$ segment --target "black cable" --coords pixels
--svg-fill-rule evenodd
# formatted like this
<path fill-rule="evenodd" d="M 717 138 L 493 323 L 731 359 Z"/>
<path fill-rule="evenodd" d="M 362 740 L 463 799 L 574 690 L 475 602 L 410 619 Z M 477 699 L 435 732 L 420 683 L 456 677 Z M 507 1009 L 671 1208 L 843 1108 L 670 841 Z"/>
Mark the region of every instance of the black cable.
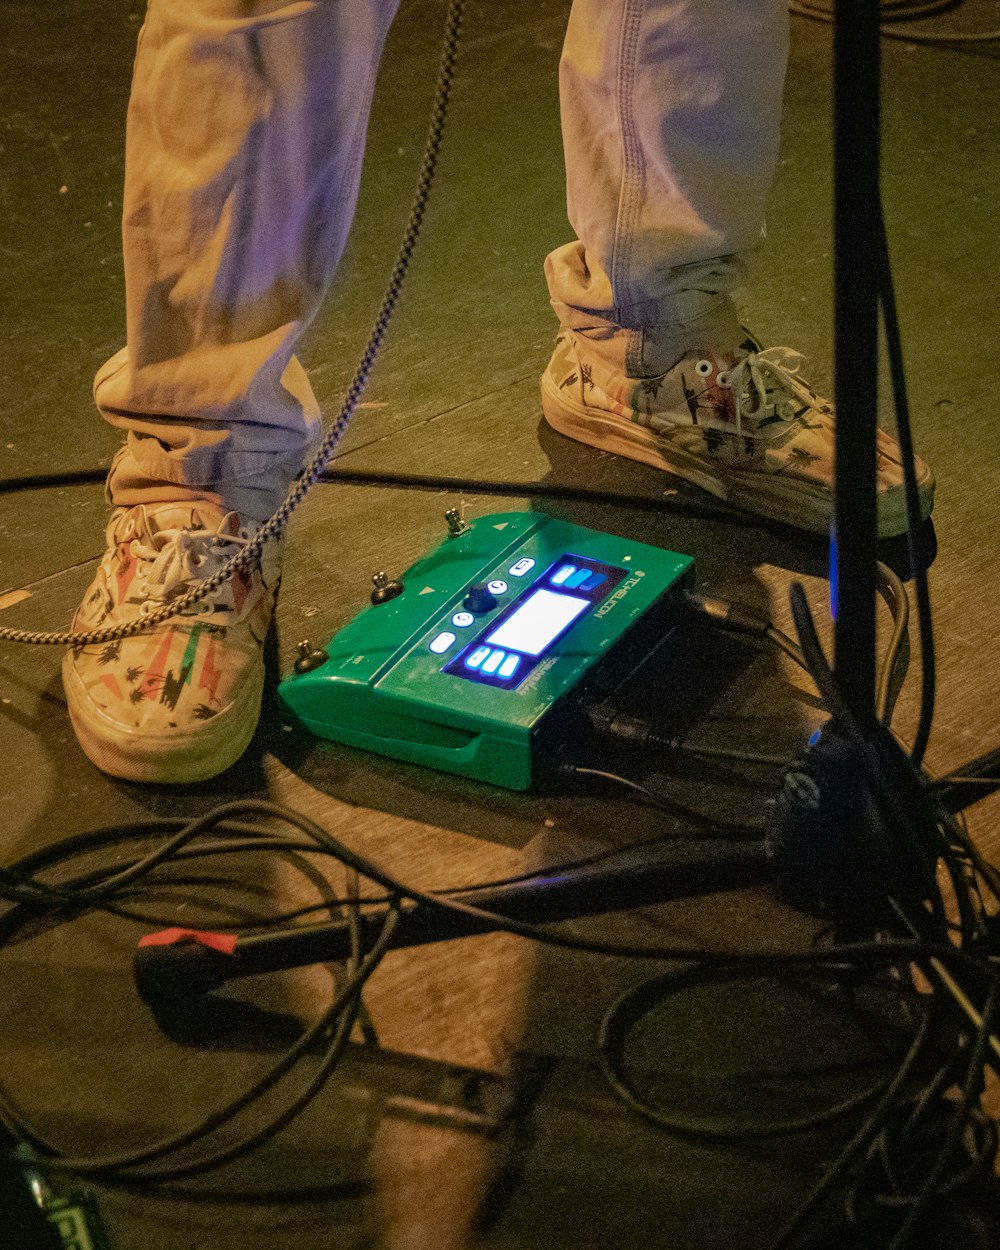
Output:
<path fill-rule="evenodd" d="M 865 1147 L 895 1103 L 912 1076 L 928 1037 L 933 1012 L 929 1009 L 924 1015 L 905 1056 L 872 1112 L 843 1148 L 822 1179 L 796 1211 L 772 1244 L 770 1250 L 787 1250 L 810 1216 L 842 1180 L 856 1157 Z"/>
<path fill-rule="evenodd" d="M 942 31 L 915 31 L 904 24 L 913 21 L 931 18 L 959 6 L 963 0 L 882 0 L 880 34 L 887 38 L 930 45 L 966 45 L 1000 41 L 1000 28 L 977 31 L 946 30 Z M 799 16 L 830 23 L 833 19 L 833 3 L 825 3 L 820 0 L 790 0 L 789 11 Z"/>
<path fill-rule="evenodd" d="M 860 743 L 867 742 L 871 750 L 861 755 L 872 791 L 880 795 L 885 809 L 893 814 L 901 828 L 909 829 L 911 820 L 916 819 L 917 842 L 912 844 L 918 852 L 944 858 L 951 871 L 953 867 L 946 842 L 939 838 L 940 820 L 948 816 L 937 807 L 937 817 L 930 811 L 932 796 L 912 755 L 909 759 L 901 752 L 885 726 L 876 724 L 871 727 L 871 740 L 864 734 L 843 700 L 835 677 L 824 656 L 801 584 L 794 582 L 790 594 L 792 611 L 801 644 L 813 676 L 829 709 L 841 730 Z M 906 803 L 885 778 L 886 769 L 897 787 L 902 784 L 906 791 Z M 908 509 L 915 500 L 915 485 L 913 499 L 907 498 Z M 956 885 L 961 906 L 962 892 Z M 912 475 L 912 453 L 908 458 Z"/>
<path fill-rule="evenodd" d="M 67 1159 L 50 1143 L 29 1127 L 7 1098 L 0 1099 L 0 1108 L 7 1123 L 26 1141 L 44 1152 L 45 1159 L 37 1162 L 86 1175 L 97 1175 L 147 1163 L 192 1143 L 229 1121 L 284 1077 L 312 1044 L 334 1028 L 328 1049 L 310 1083 L 277 1118 L 253 1135 L 209 1157 L 157 1172 L 156 1180 L 174 1179 L 204 1171 L 245 1154 L 278 1132 L 308 1103 L 324 1082 L 347 1044 L 352 1024 L 361 1011 L 360 990 L 375 969 L 391 938 L 398 917 L 394 901 L 382 931 L 371 952 L 354 970 L 348 965 L 349 977 L 347 985 L 319 1022 L 307 1030 L 263 1078 L 238 1098 L 192 1129 L 145 1149 L 103 1159 Z M 350 915 L 353 942 L 357 945 L 356 912 Z M 263 836 L 251 849 L 262 849 L 274 841 Z M 88 890 L 84 895 L 84 907 L 94 906 L 93 898 Z M 222 853 L 230 849 L 224 844 L 210 849 L 213 853 Z M 146 872 L 152 871 L 145 856 Z"/>
<path fill-rule="evenodd" d="M 786 536 L 793 534 L 803 536 L 802 531 L 728 504 L 724 507 L 708 504 L 697 498 L 681 499 L 666 494 L 655 497 L 633 496 L 594 488 L 570 486 L 541 481 L 499 482 L 490 479 L 344 469 L 339 464 L 324 475 L 323 481 L 333 484 L 368 486 L 388 486 L 406 490 L 442 491 L 478 495 L 547 498 L 568 502 L 583 502 L 665 513 L 714 522 L 744 526 L 750 525 Z"/>
<path fill-rule="evenodd" d="M 636 496 L 592 488 L 571 486 L 541 481 L 499 481 L 483 478 L 345 469 L 337 462 L 335 467 L 325 470 L 317 481 L 327 484 L 364 487 L 373 486 L 410 490 L 507 497 L 544 498 L 567 502 L 582 502 L 665 514 L 744 527 L 748 525 L 785 537 L 794 536 L 808 540 L 811 536 L 796 528 L 740 509 L 736 505 L 714 506 L 694 498 L 687 500 L 665 495 L 653 497 Z M 0 495 L 53 487 L 104 482 L 107 472 L 104 467 L 56 474 L 25 475 L 0 479 Z"/>
<path fill-rule="evenodd" d="M 857 722 L 841 696 L 832 671 L 823 651 L 807 602 L 804 588 L 800 582 L 794 582 L 790 589 L 790 604 L 794 621 L 799 637 L 799 644 L 804 655 L 811 675 L 819 688 L 822 699 L 836 722 L 844 732 L 861 741 L 862 736 Z"/>
<path fill-rule="evenodd" d="M 68 470 L 54 473 L 17 475 L 0 479 L 0 496 L 22 492 L 78 485 L 103 483 L 107 478 L 108 466 L 97 467 L 75 470 Z"/>
<path fill-rule="evenodd" d="M 560 775 L 607 781 L 641 795 L 645 802 L 673 816 L 680 816 L 698 827 L 700 831 L 727 837 L 745 839 L 759 839 L 763 833 L 763 827 L 726 824 L 656 793 L 635 780 L 608 770 L 568 764 L 559 767 Z"/>
<path fill-rule="evenodd" d="M 244 1094 L 193 1128 L 145 1149 L 99 1159 L 67 1159 L 52 1144 L 33 1130 L 7 1098 L 0 1099 L 0 1112 L 11 1129 L 45 1156 L 35 1164 L 73 1171 L 83 1175 L 102 1175 L 144 1165 L 195 1142 L 228 1122 L 283 1078 L 314 1042 L 328 1036 L 328 1047 L 308 1085 L 278 1116 L 248 1138 L 200 1159 L 142 1174 L 145 1180 L 171 1180 L 203 1172 L 243 1155 L 276 1134 L 315 1096 L 346 1047 L 352 1026 L 361 1011 L 360 990 L 386 951 L 398 917 L 394 902 L 376 944 L 349 979 L 346 987 L 317 1024 L 308 1029 L 275 1065 Z M 94 887 L 90 885 L 82 892 L 85 906 L 94 906 Z M 146 855 L 140 863 L 147 875 L 158 861 Z M 134 880 L 133 872 L 113 874 L 123 880 Z M 253 849 L 260 849 L 273 840 L 263 837 Z M 351 913 L 351 926 L 356 941 L 355 913 Z M 204 827 L 205 821 L 193 822 L 196 828 Z M 221 852 L 229 848 L 223 846 L 214 849 Z"/>
<path fill-rule="evenodd" d="M 625 1073 L 624 1053 L 629 1037 L 648 1015 L 682 989 L 716 980 L 725 982 L 759 977 L 759 970 L 749 967 L 695 966 L 666 973 L 629 989 L 614 1002 L 603 1017 L 598 1036 L 598 1050 L 605 1077 L 618 1096 L 644 1118 L 662 1128 L 683 1134 L 719 1141 L 761 1140 L 826 1126 L 843 1118 L 882 1095 L 894 1083 L 892 1077 L 881 1078 L 868 1087 L 818 1112 L 768 1121 L 747 1121 L 725 1116 L 706 1118 L 668 1112 L 643 1098 Z M 784 971 L 785 978 L 814 980 L 814 972 L 807 970 Z M 922 1038 L 925 1030 L 921 1029 L 917 1035 Z"/>
<path fill-rule="evenodd" d="M 79 910 L 95 910 L 152 925 L 175 926 L 177 917 L 160 917 L 131 913 L 101 897 L 87 896 L 82 902 L 76 891 L 76 884 L 89 885 L 107 880 L 113 869 L 97 868 L 73 878 L 66 888 L 47 885 L 31 875 L 60 861 L 132 839 L 147 839 L 157 832 L 187 830 L 191 823 L 181 817 L 157 818 L 127 826 L 112 826 L 71 836 L 58 843 L 51 844 L 19 861 L 16 874 L 9 868 L 0 872 L 29 892 L 27 898 L 13 897 L 8 900 L 37 911 L 45 903 L 58 911 L 76 905 Z M 171 862 L 251 852 L 276 851 L 330 856 L 330 851 L 309 841 L 297 841 L 273 835 L 271 830 L 235 821 L 216 821 L 211 825 L 216 832 L 233 832 L 233 841 L 206 842 L 196 846 L 185 845 L 172 853 Z M 533 870 L 430 891 L 444 897 L 473 891 L 493 889 L 592 866 L 621 853 L 618 846 L 585 857 L 548 864 Z M 362 906 L 385 905 L 393 896 L 388 893 L 376 896 L 338 897 L 290 911 L 235 923 L 227 920 L 226 930 L 243 931 L 266 926 L 270 928 L 303 915 L 353 905 Z M 669 803 L 627 779 L 595 771 L 573 769 L 641 789 L 646 796 L 671 813 L 704 822 L 706 829 L 748 838 L 760 837 L 761 829 L 750 826 L 722 825 L 683 805 Z M 678 835 L 664 835 L 629 845 L 634 848 L 674 842 Z M 134 858 L 126 866 L 130 868 L 140 861 Z M 179 884 L 174 878 L 163 884 Z"/>
<path fill-rule="evenodd" d="M 845 715 L 836 682 L 825 661 L 802 595 L 801 588 L 797 588 L 802 597 L 797 612 L 795 589 L 793 587 L 793 611 L 802 642 L 800 649 L 772 626 L 767 635 L 813 673 L 835 718 L 850 732 L 857 733 L 857 729 Z M 577 490 L 566 488 L 523 483 L 502 485 L 467 479 L 417 478 L 411 475 L 405 478 L 400 477 L 395 484 L 414 489 L 451 489 L 478 490 L 482 493 L 503 493 L 512 492 L 529 494 L 533 491 L 556 497 L 593 500 L 605 503 L 622 503 L 630 507 L 649 507 L 662 509 L 665 501 L 641 501 L 630 498 L 611 500 L 602 492 Z M 212 824 L 208 821 L 198 822 L 150 854 L 135 862 L 125 869 L 112 874 L 104 873 L 95 874 L 87 884 L 78 893 L 93 905 L 142 879 L 159 864 L 173 857 L 176 852 L 183 854 L 183 846 L 187 839 L 198 835 Z M 496 917 L 490 916 L 492 926 L 506 929 L 580 950 L 587 949 L 595 952 L 620 954 L 625 953 L 625 948 L 596 943 L 567 942 L 550 933 L 541 933 L 536 926 L 497 924 Z M 214 1156 L 191 1163 L 179 1165 L 168 1171 L 171 1176 L 187 1175 L 217 1163 L 219 1159 L 230 1157 L 227 1151 L 221 1156 Z M 661 949 L 652 951 L 629 947 L 628 952 L 642 957 L 663 958 L 669 953 Z M 354 480 L 371 484 L 377 481 L 384 484 L 389 475 L 372 475 L 356 474 Z M 957 896 L 961 902 L 963 881 L 953 864 L 951 868 Z M 759 968 L 769 957 L 756 955 L 740 966 Z M 886 311 L 887 322 L 895 324 L 890 284 L 886 301 L 889 306 Z M 884 947 L 879 954 L 891 964 L 900 953 L 897 947 L 887 953 Z M 714 519 L 732 520 L 733 516 L 712 508 L 708 513 Z M 969 929 L 971 914 L 966 906 L 962 919 L 962 931 Z M 645 790 L 627 779 L 605 774 L 617 782 Z M 710 968 L 713 964 L 713 959 L 698 951 L 698 958 Z M 894 604 L 897 609 L 906 599 L 894 590 Z M 919 760 L 924 743 L 919 737 L 914 754 Z M 776 966 L 786 968 L 791 966 L 786 956 L 781 956 Z M 421 901 L 432 901 L 415 892 L 410 892 L 410 898 Z M 335 1031 L 333 1051 L 329 1053 L 335 1057 L 340 1034 Z M 911 537 L 911 562 L 915 571 L 919 571 L 920 565 L 913 557 Z M 31 892 L 36 886 L 27 887 L 18 882 L 18 893 L 26 888 Z M 890 337 L 899 339 L 895 328 L 887 331 Z M 905 393 L 901 401 L 904 412 L 902 424 L 905 424 Z M 921 734 L 926 738 L 922 723 L 929 718 L 924 714 L 921 725 Z M 911 499 L 908 494 L 907 502 L 912 521 Z M 912 951 L 925 948 L 918 942 Z M 856 946 L 852 954 L 858 955 L 862 953 Z M 352 863 L 350 871 L 359 871 Z M 867 957 L 871 957 L 873 952 L 868 950 Z M 159 1175 L 166 1175 L 161 1168 Z M 255 849 L 263 849 L 262 843 Z M 716 960 L 721 952 L 715 952 Z M 941 910 L 936 903 L 935 910 Z"/>
<path fill-rule="evenodd" d="M 879 720 L 889 725 L 908 663 L 908 638 L 909 602 L 903 582 L 890 567 L 880 561 L 876 563 L 876 588 L 889 609 L 893 622 L 893 630 L 879 665 L 876 686 L 876 714 Z M 791 658 L 799 667 L 809 673 L 810 668 L 802 649 L 793 639 L 762 614 L 715 596 L 690 592 L 684 597 L 687 605 L 702 615 L 714 626 L 753 637 L 765 638 Z"/>
<path fill-rule="evenodd" d="M 975 943 L 984 931 L 982 900 L 976 876 L 977 857 L 961 827 L 934 800 L 930 784 L 920 774 L 916 760 L 898 751 L 885 726 L 878 725 L 863 735 L 842 702 L 836 680 L 822 653 L 801 587 L 793 587 L 792 607 L 802 647 L 814 677 L 842 730 L 862 741 L 870 740 L 876 767 L 868 767 L 867 829 L 893 830 L 900 841 L 898 853 L 905 861 L 909 856 L 927 864 L 923 871 L 924 881 L 930 884 L 928 868 L 938 859 L 947 867 L 960 917 L 958 932 L 963 947 Z M 989 1040 L 990 1020 L 978 1029 L 976 1056 L 970 1066 L 959 1120 L 955 1120 L 937 1163 L 921 1190 L 921 1195 L 892 1244 L 902 1248 L 940 1190 L 941 1180 L 968 1118 L 971 1101 L 978 1093 L 984 1051 Z M 908 910 L 906 920 L 913 933 L 926 937 L 931 919 L 938 925 L 946 921 L 944 903 L 935 880 L 928 896 L 932 912 Z M 982 874 L 992 889 L 998 884 L 998 874 L 992 870 Z M 998 991 L 995 977 L 990 981 L 989 1002 L 995 1006 Z M 982 1158 L 976 1158 L 973 1166 L 982 1167 Z M 810 1208 L 819 1199 L 816 1193 L 810 1200 Z"/>
<path fill-rule="evenodd" d="M 736 748 L 724 748 L 709 744 L 703 744 L 673 737 L 666 745 L 668 750 L 682 754 L 687 754 L 706 759 L 774 768 L 781 768 L 787 766 L 789 755 L 778 755 Z"/>
<path fill-rule="evenodd" d="M 885 333 L 896 416 L 897 435 L 903 472 L 907 527 L 906 531 L 911 571 L 914 579 L 921 657 L 921 694 L 919 718 L 910 756 L 917 767 L 922 763 L 930 733 L 935 701 L 935 652 L 927 570 L 917 552 L 915 535 L 920 522 L 920 510 L 914 463 L 914 452 L 905 377 L 904 359 L 897 313 L 884 215 L 879 204 L 878 219 L 878 250 L 879 299 Z"/>
<path fill-rule="evenodd" d="M 896 572 L 880 561 L 876 567 L 877 589 L 887 606 L 893 621 L 893 630 L 878 670 L 875 697 L 875 709 L 878 720 L 887 726 L 891 725 L 895 706 L 904 684 L 910 657 L 908 626 L 909 622 L 909 601 L 905 587 Z"/>
<path fill-rule="evenodd" d="M 776 969 L 795 968 L 828 969 L 835 973 L 859 960 L 891 967 L 934 953 L 939 959 L 963 964 L 965 957 L 951 946 L 905 941 L 846 944 L 819 952 L 735 952 L 643 947 L 582 941 L 537 926 L 513 922 L 465 904 L 406 886 L 371 860 L 352 851 L 313 822 L 270 803 L 244 800 L 224 805 L 211 814 L 190 822 L 184 832 L 189 840 L 211 830 L 211 819 L 243 823 L 249 815 L 283 820 L 308 836 L 320 847 L 368 879 L 382 885 L 403 907 L 416 902 L 478 916 L 492 927 L 574 950 L 657 960 L 695 958 L 702 964 Z M 51 1159 L 52 1166 L 105 1176 L 125 1170 L 146 1169 L 141 1174 L 151 1180 L 176 1179 L 215 1166 L 263 1139 L 258 1135 L 207 1157 L 149 1169 L 163 1154 L 186 1148 L 246 1107 L 283 1076 L 303 1051 L 333 1026 L 336 1009 L 343 1009 L 351 993 L 360 991 L 359 979 L 337 999 L 333 1009 L 252 1090 L 192 1128 L 152 1147 L 95 1160 L 58 1159 L 50 1142 L 32 1130 L 8 1098 L 0 1105 L 9 1126 Z M 147 875 L 166 861 L 163 848 L 106 877 L 98 889 L 90 882 L 80 899 L 87 907 L 102 903 L 113 879 L 132 890 L 140 879 L 139 864 Z M 320 1067 L 327 1072 L 340 1053 L 341 1035 L 335 1032 Z M 184 838 L 175 832 L 168 839 L 173 855 L 183 854 Z M 45 858 L 50 865 L 60 859 L 57 847 L 24 859 Z M 277 1131 L 293 1111 L 289 1110 L 259 1132 Z M 370 952 L 365 965 L 369 972 L 374 969 L 376 952 Z M 319 1073 L 308 1089 L 318 1088 Z M 395 904 L 387 919 L 387 925 L 398 908 Z M 260 842 L 270 844 L 270 834 Z M 16 875 L 23 865 L 13 865 Z M 300 1098 L 292 1106 L 303 1105 Z"/>
<path fill-rule="evenodd" d="M 5 897 L 35 915 L 44 907 L 58 913 L 98 911 L 148 926 L 175 927 L 177 916 L 158 916 L 129 909 L 102 897 L 79 899 L 73 887 L 61 888 L 46 884 L 29 875 L 58 861 L 131 839 L 147 839 L 158 831 L 185 829 L 190 822 L 178 817 L 149 819 L 148 824 L 106 828 L 75 835 L 22 859 L 16 878 L 9 869 L 0 871 L 26 891 L 25 897 L 13 894 Z M 214 823 L 215 832 L 231 831 L 242 836 L 226 841 L 183 847 L 173 853 L 171 863 L 217 856 L 272 851 L 327 856 L 331 853 L 313 843 L 272 836 L 270 830 L 232 821 Z M 585 857 L 550 863 L 529 871 L 431 890 L 432 894 L 443 897 L 528 882 L 593 866 L 622 853 L 617 845 Z M 248 933 L 264 928 L 270 929 L 317 912 L 338 911 L 348 907 L 386 906 L 395 895 L 384 893 L 379 895 L 339 896 L 280 913 L 237 921 L 225 920 L 225 932 Z M 705 829 L 727 836 L 755 839 L 762 831 L 753 827 L 721 825 L 687 807 L 662 800 L 643 787 L 643 793 L 658 806 L 674 814 L 705 821 Z M 73 878 L 73 883 L 90 884 L 106 880 L 112 869 L 97 868 Z M 628 845 L 633 849 L 675 842 L 678 835 L 667 834 Z M 9 913 L 0 920 L 0 938 L 4 924 L 15 929 L 21 920 Z M 592 774 L 639 789 L 638 784 L 616 776 L 597 772 Z M 172 876 L 164 885 L 178 886 L 184 882 Z M 204 921 L 198 927 L 203 928 L 216 922 Z M 207 884 L 218 885 L 214 877 Z"/>
<path fill-rule="evenodd" d="M 740 963 L 758 961 L 761 967 L 806 964 L 821 964 L 870 960 L 876 965 L 892 966 L 922 955 L 979 967 L 958 948 L 936 942 L 901 940 L 845 942 L 817 951 L 767 950 L 752 952 L 723 948 L 705 950 L 691 947 L 648 946 L 599 942 L 571 937 L 542 926 L 513 920 L 472 905 L 408 885 L 370 858 L 350 848 L 307 817 L 266 800 L 232 800 L 213 810 L 218 821 L 254 813 L 283 821 L 316 840 L 319 845 L 345 865 L 355 868 L 362 876 L 382 886 L 390 895 L 438 910 L 454 912 L 489 923 L 491 928 L 552 945 L 591 954 L 664 961 L 695 958 L 712 963 Z M 188 827 L 206 828 L 208 817 L 201 817 Z M 87 895 L 87 905 L 91 906 L 93 895 Z"/>
<path fill-rule="evenodd" d="M 880 0 L 879 6 L 883 20 L 892 21 L 904 21 L 923 20 L 958 7 L 964 0 Z M 834 13 L 833 0 L 826 3 L 821 0 L 793 0 L 788 9 L 794 13 L 832 20 Z"/>
<path fill-rule="evenodd" d="M 196 1125 L 146 1147 L 97 1158 L 76 1158 L 65 1155 L 18 1117 L 18 1134 L 42 1153 L 32 1158 L 32 1166 L 68 1171 L 85 1176 L 98 1176 L 141 1167 L 190 1146 L 229 1122 L 278 1083 L 317 1040 L 334 1027 L 333 1038 L 314 1075 L 302 1093 L 275 1120 L 245 1139 L 197 1160 L 157 1169 L 155 1175 L 144 1171 L 143 1180 L 174 1180 L 206 1171 L 245 1155 L 281 1130 L 316 1094 L 348 1041 L 354 1015 L 348 1010 L 355 1006 L 362 987 L 376 969 L 388 947 L 398 919 L 398 908 L 392 907 L 377 940 L 359 968 L 318 1022 L 308 1028 L 273 1066 L 248 1089 Z M 8 1104 L 2 1108 L 8 1121 L 12 1110 Z"/>
<path fill-rule="evenodd" d="M 801 648 L 791 639 L 789 635 L 774 625 L 770 625 L 767 630 L 766 637 L 779 649 L 793 660 L 799 667 L 808 671 L 808 666 Z"/>
<path fill-rule="evenodd" d="M 771 1250 L 783 1250 L 823 1198 L 844 1180 L 849 1166 L 856 1164 L 857 1169 L 844 1197 L 845 1225 L 868 1246 L 897 1246 L 893 1235 L 898 1235 L 920 1192 L 926 1190 L 935 1199 L 935 1211 L 983 1175 L 991 1165 L 996 1152 L 996 1127 L 977 1106 L 958 1107 L 958 1120 L 970 1133 L 958 1133 L 966 1148 L 967 1163 L 960 1169 L 948 1168 L 949 1138 L 956 1106 L 945 1095 L 957 1081 L 969 1091 L 981 1077 L 981 1064 L 968 1060 L 969 1046 L 957 1038 L 953 1048 L 922 1087 L 912 1088 L 912 1080 L 897 1084 L 848 1144 L 818 1188 L 798 1211 Z M 946 1118 L 944 1140 L 932 1158 L 928 1158 Z M 911 1233 L 921 1224 L 927 1209 L 916 1213 Z M 945 1164 L 928 1186 L 932 1171 L 943 1159 Z M 932 998 L 927 1003 L 933 1009 L 936 1000 Z"/>
<path fill-rule="evenodd" d="M 982 1023 L 976 1035 L 959 1104 L 952 1110 L 952 1121 L 937 1160 L 929 1172 L 906 1217 L 887 1250 L 903 1250 L 917 1230 L 921 1221 L 938 1193 L 939 1186 L 962 1138 L 973 1103 L 982 1092 L 985 1054 L 1000 1001 L 1000 987 L 994 982 L 990 988 L 983 1014 Z"/>
<path fill-rule="evenodd" d="M 948 844 L 940 835 L 940 816 L 931 811 L 932 795 L 912 760 L 901 751 L 885 726 L 875 723 L 864 734 L 843 701 L 836 680 L 824 656 L 801 584 L 794 583 L 791 590 L 791 607 L 802 646 L 814 678 L 837 726 L 860 745 L 859 761 L 864 770 L 869 796 L 870 834 L 880 831 L 899 840 L 898 854 L 904 870 L 912 866 L 922 879 L 937 918 L 943 918 L 944 902 L 934 878 L 934 865 L 939 858 L 948 866 L 960 908 L 967 909 L 965 891 Z"/>
<path fill-rule="evenodd" d="M 982 755 L 956 768 L 949 775 L 934 779 L 934 790 L 943 806 L 953 814 L 986 797 L 1000 786 L 1000 748 L 993 748 Z M 966 786 L 975 787 L 975 790 L 962 790 Z"/>

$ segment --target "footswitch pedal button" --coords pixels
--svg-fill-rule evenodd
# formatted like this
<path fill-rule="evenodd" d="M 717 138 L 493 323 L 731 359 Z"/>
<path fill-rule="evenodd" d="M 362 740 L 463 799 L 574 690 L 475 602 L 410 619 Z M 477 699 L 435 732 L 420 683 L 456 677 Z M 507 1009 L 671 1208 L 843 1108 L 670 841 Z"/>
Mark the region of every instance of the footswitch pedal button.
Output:
<path fill-rule="evenodd" d="M 445 631 L 438 634 L 429 644 L 430 651 L 435 654 L 443 654 L 456 640 L 456 635 L 449 631 Z"/>
<path fill-rule="evenodd" d="M 530 558 L 525 557 L 520 559 L 508 569 L 509 574 L 516 577 L 521 577 L 528 573 L 535 565 L 535 560 Z"/>

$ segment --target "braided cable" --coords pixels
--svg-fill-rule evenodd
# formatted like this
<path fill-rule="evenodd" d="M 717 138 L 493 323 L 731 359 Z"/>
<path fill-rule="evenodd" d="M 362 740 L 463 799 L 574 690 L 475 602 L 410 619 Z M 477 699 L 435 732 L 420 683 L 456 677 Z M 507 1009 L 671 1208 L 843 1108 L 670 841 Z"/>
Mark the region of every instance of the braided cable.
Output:
<path fill-rule="evenodd" d="M 0 642 L 81 647 L 117 640 L 145 632 L 199 603 L 238 573 L 247 570 L 261 558 L 266 542 L 279 538 L 297 508 L 321 477 L 348 427 L 368 380 L 398 302 L 426 212 L 449 107 L 465 0 L 449 0 L 443 45 L 433 106 L 416 188 L 404 234 L 381 305 L 339 415 L 332 424 L 314 456 L 293 484 L 279 507 L 250 538 L 244 547 L 201 583 L 173 601 L 127 623 L 86 631 L 32 631 L 0 626 Z"/>

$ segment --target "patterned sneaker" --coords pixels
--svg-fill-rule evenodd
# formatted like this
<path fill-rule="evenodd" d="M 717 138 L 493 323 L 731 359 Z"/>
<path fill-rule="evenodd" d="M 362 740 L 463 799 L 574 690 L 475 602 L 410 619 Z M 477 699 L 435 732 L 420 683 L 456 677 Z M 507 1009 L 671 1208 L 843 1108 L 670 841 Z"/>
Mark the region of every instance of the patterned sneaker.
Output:
<path fill-rule="evenodd" d="M 272 617 L 279 576 L 279 543 L 268 543 L 261 564 L 224 585 L 199 604 L 145 632 L 114 642 L 72 649 L 63 660 L 63 681 L 73 728 L 85 753 L 103 772 L 141 782 L 182 783 L 210 778 L 236 761 L 248 745 L 259 718 L 264 680 L 263 644 Z M 74 630 L 90 630 L 133 621 L 190 589 L 209 576 L 249 541 L 253 528 L 237 514 L 202 502 L 155 504 L 116 509 L 107 528 L 108 548 L 73 623 Z"/>
<path fill-rule="evenodd" d="M 751 338 L 731 353 L 690 352 L 661 377 L 632 379 L 588 351 L 588 343 L 564 328 L 540 385 L 545 419 L 556 430 L 576 440 L 665 469 L 742 508 L 807 531 L 829 534 L 833 505 L 834 457 L 834 416 L 831 404 L 819 397 L 797 376 L 803 357 L 786 347 L 763 350 Z M 906 516 L 899 445 L 887 433 L 877 432 L 877 500 L 879 537 L 886 538 L 905 532 Z M 930 514 L 935 483 L 929 467 L 917 458 L 916 473 L 922 520 Z"/>

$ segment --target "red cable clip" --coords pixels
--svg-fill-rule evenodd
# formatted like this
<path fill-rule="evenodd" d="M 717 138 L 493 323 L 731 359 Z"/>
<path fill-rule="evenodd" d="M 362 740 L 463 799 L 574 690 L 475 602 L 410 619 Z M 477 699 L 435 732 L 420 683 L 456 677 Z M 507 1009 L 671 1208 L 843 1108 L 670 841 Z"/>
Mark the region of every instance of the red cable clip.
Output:
<path fill-rule="evenodd" d="M 182 928 L 169 928 L 162 931 L 144 936 L 138 943 L 139 947 L 158 946 L 177 944 L 186 940 L 191 940 L 228 955 L 234 955 L 237 939 L 237 935 L 216 933 Z"/>

